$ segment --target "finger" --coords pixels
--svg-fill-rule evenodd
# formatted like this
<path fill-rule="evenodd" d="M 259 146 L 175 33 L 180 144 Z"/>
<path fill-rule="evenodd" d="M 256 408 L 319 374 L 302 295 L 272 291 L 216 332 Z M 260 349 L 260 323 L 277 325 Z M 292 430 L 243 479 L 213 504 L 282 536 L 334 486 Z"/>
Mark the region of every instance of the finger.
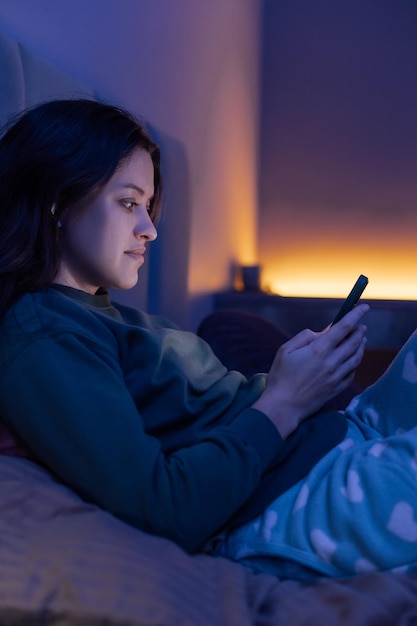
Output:
<path fill-rule="evenodd" d="M 363 358 L 365 350 L 366 344 L 366 337 L 363 337 L 358 345 L 356 350 L 352 353 L 343 361 L 339 364 L 338 369 L 338 376 L 343 380 L 351 375 L 355 376 L 354 375 L 356 370 L 360 364 Z"/>
<path fill-rule="evenodd" d="M 365 335 L 367 328 L 365 325 L 361 325 L 353 330 L 348 337 L 343 340 L 336 346 L 332 350 L 329 359 L 330 367 L 336 369 L 342 364 L 350 359 L 360 350 L 362 345 L 365 345 L 366 341 L 366 337 Z"/>
<path fill-rule="evenodd" d="M 370 308 L 368 304 L 358 304 L 338 322 L 326 331 L 323 336 L 327 338 L 330 341 L 330 345 L 335 346 L 345 339 L 358 325 L 361 320 L 368 312 Z"/>
<path fill-rule="evenodd" d="M 288 353 L 306 346 L 310 344 L 317 337 L 317 333 L 309 329 L 305 329 L 287 341 L 283 346 Z"/>
<path fill-rule="evenodd" d="M 334 395 L 336 396 L 341 393 L 350 386 L 354 383 L 355 375 L 355 371 L 351 371 L 348 375 L 339 382 L 335 387 L 335 393 Z"/>

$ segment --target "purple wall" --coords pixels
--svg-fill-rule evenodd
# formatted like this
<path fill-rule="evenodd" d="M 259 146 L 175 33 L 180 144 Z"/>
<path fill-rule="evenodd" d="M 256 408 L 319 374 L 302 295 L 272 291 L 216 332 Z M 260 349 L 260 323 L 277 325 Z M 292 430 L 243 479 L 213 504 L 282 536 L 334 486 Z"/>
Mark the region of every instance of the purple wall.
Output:
<path fill-rule="evenodd" d="M 344 295 L 358 273 L 368 273 L 370 278 L 368 295 L 394 297 L 417 297 L 414 276 L 417 264 L 417 3 L 412 0 L 319 0 L 265 0 L 263 28 L 262 101 L 260 165 L 260 255 L 271 280 L 281 292 Z"/>

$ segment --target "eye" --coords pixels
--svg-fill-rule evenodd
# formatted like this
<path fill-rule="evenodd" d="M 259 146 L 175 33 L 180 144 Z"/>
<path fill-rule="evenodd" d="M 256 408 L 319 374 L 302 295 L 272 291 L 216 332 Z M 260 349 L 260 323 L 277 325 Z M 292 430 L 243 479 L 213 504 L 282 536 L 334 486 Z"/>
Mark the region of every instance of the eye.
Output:
<path fill-rule="evenodd" d="M 129 212 L 133 211 L 137 204 L 135 201 L 131 200 L 122 200 L 121 203 L 125 209 L 126 208 Z"/>

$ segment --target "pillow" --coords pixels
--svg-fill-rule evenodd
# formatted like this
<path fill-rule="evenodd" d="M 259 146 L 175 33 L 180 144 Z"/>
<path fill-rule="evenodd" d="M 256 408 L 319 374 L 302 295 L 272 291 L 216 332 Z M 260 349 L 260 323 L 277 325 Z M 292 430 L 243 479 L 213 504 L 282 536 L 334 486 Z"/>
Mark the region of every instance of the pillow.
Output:
<path fill-rule="evenodd" d="M 142 533 L 95 506 L 83 501 L 72 491 L 61 484 L 47 471 L 29 460 L 0 456 L 0 624 L 41 624 L 63 626 L 178 626 L 182 624 L 201 626 L 252 626 L 253 620 L 252 599 L 247 596 L 247 582 L 249 577 L 260 580 L 243 567 L 223 559 L 205 555 L 189 556 L 171 541 Z"/>
<path fill-rule="evenodd" d="M 207 316 L 201 323 L 197 332 L 210 346 L 222 363 L 230 370 L 237 370 L 249 377 L 259 372 L 268 372 L 279 347 L 289 339 L 290 335 L 277 326 L 254 314 L 234 309 L 222 309 Z"/>
<path fill-rule="evenodd" d="M 207 316 L 201 323 L 197 332 L 210 346 L 221 362 L 230 370 L 238 370 L 248 378 L 259 372 L 268 372 L 271 366 L 278 348 L 289 339 L 290 335 L 281 328 L 258 315 L 236 309 L 221 309 Z M 331 411 L 344 409 L 355 395 L 359 393 L 359 388 L 356 384 L 350 386 L 344 391 L 326 403 L 323 409 Z"/>

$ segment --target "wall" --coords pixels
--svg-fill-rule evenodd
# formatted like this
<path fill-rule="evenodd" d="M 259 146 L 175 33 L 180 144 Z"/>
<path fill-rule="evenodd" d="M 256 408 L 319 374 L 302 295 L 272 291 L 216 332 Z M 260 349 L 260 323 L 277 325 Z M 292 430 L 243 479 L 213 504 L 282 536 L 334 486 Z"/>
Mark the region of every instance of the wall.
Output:
<path fill-rule="evenodd" d="M 126 106 L 149 121 L 165 152 L 166 198 L 160 230 L 159 251 L 150 257 L 150 288 L 146 294 L 140 285 L 129 294 L 118 294 L 118 298 L 133 305 L 145 305 L 192 329 L 211 306 L 211 293 L 230 284 L 230 270 L 235 262 L 252 262 L 256 256 L 257 149 L 259 33 L 260 5 L 252 0 L 108 0 L 36 0 L 3 0 L 0 4 L 0 29 L 77 80 L 95 89 L 103 98 Z"/>
<path fill-rule="evenodd" d="M 417 234 L 417 3 L 412 0 L 319 0 L 265 0 L 263 27 L 262 121 L 260 159 L 260 260 L 265 265 L 264 276 L 266 283 L 283 295 L 344 296 L 359 273 L 368 274 L 370 281 L 366 296 L 378 298 L 416 298 Z"/>

